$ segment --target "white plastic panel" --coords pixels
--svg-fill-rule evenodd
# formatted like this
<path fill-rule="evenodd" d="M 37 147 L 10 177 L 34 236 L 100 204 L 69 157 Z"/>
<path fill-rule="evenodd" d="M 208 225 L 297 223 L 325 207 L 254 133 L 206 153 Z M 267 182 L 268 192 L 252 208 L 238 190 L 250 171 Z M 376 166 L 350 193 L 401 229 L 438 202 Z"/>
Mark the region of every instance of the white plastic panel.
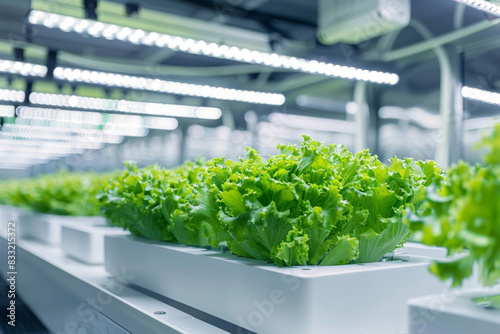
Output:
<path fill-rule="evenodd" d="M 447 333 L 460 334 L 469 334 L 473 333 L 490 334 L 496 334 L 500 333 L 500 309 L 485 309 L 472 302 L 471 298 L 496 294 L 500 294 L 500 285 L 490 289 L 476 289 L 469 291 L 447 290 L 439 294 L 413 299 L 409 301 L 409 311 L 410 315 L 409 328 L 409 334 L 443 334 Z"/>
<path fill-rule="evenodd" d="M 91 225 L 106 224 L 105 218 L 101 217 L 86 217 L 64 216 L 48 214 L 35 214 L 22 216 L 21 217 L 20 225 L 22 230 L 22 237 L 35 239 L 50 244 L 58 244 L 61 242 L 62 228 L 63 225 Z"/>
<path fill-rule="evenodd" d="M 430 257 L 412 255 L 411 248 L 398 250 L 398 256 L 404 254 L 410 262 L 393 261 L 328 267 L 312 266 L 281 268 L 264 262 L 182 245 L 156 243 L 127 236 L 105 237 L 105 268 L 109 273 L 124 268 L 134 277 L 129 282 L 185 304 L 252 331 L 265 334 L 269 333 L 332 333 L 399 334 L 407 330 L 407 299 L 440 292 L 445 285 L 428 272 Z"/>
<path fill-rule="evenodd" d="M 61 248 L 65 254 L 83 262 L 89 264 L 104 264 L 104 237 L 108 235 L 127 235 L 130 233 L 120 228 L 103 225 L 89 225 L 67 224 L 62 228 Z"/>

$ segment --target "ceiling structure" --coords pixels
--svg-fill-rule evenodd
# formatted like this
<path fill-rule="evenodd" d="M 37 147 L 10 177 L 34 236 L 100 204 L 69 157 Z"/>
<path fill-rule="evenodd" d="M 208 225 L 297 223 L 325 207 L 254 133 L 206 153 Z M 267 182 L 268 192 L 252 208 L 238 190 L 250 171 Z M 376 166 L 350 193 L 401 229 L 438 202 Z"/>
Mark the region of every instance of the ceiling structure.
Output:
<path fill-rule="evenodd" d="M 265 115 L 278 111 L 346 119 L 345 105 L 354 98 L 355 80 L 351 80 L 294 70 L 175 51 L 168 48 L 127 42 L 117 39 L 94 38 L 90 35 L 63 31 L 29 23 L 30 9 L 35 9 L 58 13 L 74 13 L 75 17 L 85 18 L 84 2 L 90 5 L 90 18 L 93 14 L 91 7 L 97 5 L 96 13 L 98 20 L 102 18 L 145 30 L 174 34 L 187 38 L 197 39 L 270 53 L 380 72 L 395 73 L 400 77 L 396 85 L 369 83 L 369 101 L 376 110 L 385 104 L 408 108 L 419 106 L 435 114 L 439 113 L 440 66 L 436 56 L 436 47 L 442 46 L 454 64 L 459 52 L 464 58 L 462 68 L 465 85 L 492 91 L 500 91 L 500 26 L 493 16 L 450 0 L 411 0 L 411 21 L 407 27 L 357 44 L 338 43 L 331 45 L 322 45 L 317 38 L 318 20 L 318 1 L 289 0 L 148 0 L 132 3 L 128 0 L 95 1 L 91 0 L 22 0 L 14 1 L 0 0 L 0 58 L 46 65 L 51 69 L 58 66 L 116 73 L 191 84 L 212 86 L 277 94 L 283 94 L 286 99 L 284 104 L 271 105 L 214 99 L 171 93 L 161 93 L 121 87 L 104 87 L 100 84 L 69 82 L 55 78 L 29 78 L 33 82 L 32 91 L 55 93 L 51 87 L 55 85 L 57 91 L 84 95 L 94 87 L 103 90 L 97 97 L 106 98 L 116 97 L 130 100 L 221 108 L 223 116 L 222 120 L 179 118 L 179 126 L 183 127 L 195 123 L 213 125 L 223 124 L 238 128 L 245 127 L 244 115 L 249 109 Z M 497 115 L 498 106 L 486 104 L 474 105 L 472 117 Z M 0 74 L 0 79 L 8 77 L 8 85 L 15 85 L 16 76 Z M 309 105 L 300 101 L 314 101 Z"/>
<path fill-rule="evenodd" d="M 245 45 L 245 38 L 259 44 L 260 48 L 302 58 L 368 69 L 399 73 L 401 81 L 393 91 L 409 90 L 413 93 L 426 93 L 439 88 L 439 68 L 431 49 L 398 58 L 393 52 L 422 42 L 423 38 L 413 27 L 413 22 L 418 22 L 426 28 L 432 36 L 443 36 L 488 20 L 483 12 L 470 8 L 461 11 L 457 10 L 457 3 L 450 0 L 420 0 L 411 2 L 412 23 L 397 34 L 391 43 L 383 43 L 385 37 L 373 39 L 354 45 L 340 43 L 329 46 L 320 44 L 316 38 L 317 20 L 317 2 L 294 0 L 203 0 L 175 1 L 148 0 L 137 3 L 139 11 L 151 10 L 171 16 L 192 26 L 198 21 L 214 28 L 213 32 L 232 32 L 233 38 L 246 35 L 242 40 Z M 135 45 L 117 40 L 109 40 L 30 25 L 27 21 L 27 15 L 32 6 L 31 1 L 23 0 L 15 2 L 3 1 L 0 16 L 0 36 L 3 40 L 12 41 L 22 47 L 25 42 L 59 51 L 58 64 L 76 65 L 103 70 L 111 63 L 127 72 L 127 63 L 136 73 L 141 67 L 145 75 L 179 81 L 272 92 L 282 92 L 288 97 L 287 105 L 292 107 L 295 97 L 300 94 L 324 95 L 335 100 L 348 101 L 352 98 L 352 81 L 274 69 L 265 66 L 243 64 L 239 62 L 177 52 L 154 46 Z M 455 43 L 466 51 L 466 80 L 473 85 L 483 84 L 495 89 L 500 79 L 500 67 L 496 65 L 500 55 L 497 37 L 500 27 L 491 27 L 457 41 L 444 44 L 452 51 Z M 47 10 L 76 1 L 57 1 L 43 1 Z M 123 9 L 115 16 L 126 16 L 126 0 L 114 0 Z M 392 55 L 397 59 L 388 60 L 387 54 Z M 97 2 L 97 16 L 101 5 Z M 194 35 L 200 35 L 204 32 L 195 31 Z"/>

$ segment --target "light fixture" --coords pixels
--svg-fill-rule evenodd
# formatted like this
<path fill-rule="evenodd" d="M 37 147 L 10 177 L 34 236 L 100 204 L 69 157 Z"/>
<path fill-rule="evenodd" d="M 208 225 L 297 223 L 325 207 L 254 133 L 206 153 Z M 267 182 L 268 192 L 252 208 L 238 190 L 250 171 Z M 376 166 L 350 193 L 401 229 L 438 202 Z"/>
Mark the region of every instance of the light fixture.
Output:
<path fill-rule="evenodd" d="M 169 130 L 173 130 L 177 128 L 178 126 L 178 122 L 175 118 L 159 117 L 145 117 L 143 118 L 144 126 L 147 128 L 152 129 Z"/>
<path fill-rule="evenodd" d="M 178 126 L 178 122 L 175 118 L 128 115 L 108 114 L 104 113 L 79 111 L 44 108 L 26 107 L 22 106 L 17 108 L 16 113 L 18 117 L 16 120 L 16 124 L 57 127 L 67 129 L 72 129 L 72 131 L 87 130 L 97 130 L 107 126 L 108 132 L 113 132 L 111 128 L 115 129 L 120 128 L 124 129 L 131 128 L 159 129 L 164 130 L 175 130 Z M 135 130 L 135 133 L 142 136 L 147 134 L 146 131 Z"/>
<path fill-rule="evenodd" d="M 28 17 L 29 22 L 34 25 L 40 25 L 52 29 L 59 29 L 66 32 L 75 32 L 82 35 L 108 39 L 126 41 L 133 44 L 140 44 L 150 46 L 154 45 L 161 48 L 167 48 L 172 50 L 211 57 L 261 65 L 276 68 L 282 68 L 310 74 L 322 75 L 347 79 L 365 81 L 382 84 L 395 85 L 399 80 L 399 76 L 393 73 L 367 70 L 346 66 L 294 57 L 220 44 L 154 32 L 149 32 L 142 30 L 89 20 L 76 18 L 32 9 Z"/>
<path fill-rule="evenodd" d="M 21 124 L 4 124 L 0 133 L 0 136 L 27 138 L 32 138 L 48 140 L 75 141 L 94 143 L 100 144 L 103 143 L 121 143 L 124 139 L 120 136 L 107 134 L 101 130 L 79 129 L 71 129 L 59 127 L 52 127 Z"/>
<path fill-rule="evenodd" d="M 268 119 L 271 124 L 294 128 L 305 129 L 329 132 L 335 132 L 353 134 L 356 132 L 356 126 L 354 122 L 324 118 L 277 113 L 271 113 L 268 117 Z"/>
<path fill-rule="evenodd" d="M 74 147 L 85 149 L 103 149 L 105 141 L 100 141 L 94 138 L 90 138 L 86 137 L 77 139 L 79 137 L 76 137 L 73 139 L 64 138 L 63 136 L 49 135 L 46 134 L 32 133 L 28 131 L 22 133 L 1 131 L 0 138 L 5 139 L 18 140 L 22 141 L 26 139 L 31 140 L 36 140 L 42 142 L 46 140 L 49 142 L 68 143 L 76 146 Z"/>
<path fill-rule="evenodd" d="M 0 163 L 0 166 L 16 166 L 21 167 L 21 166 L 26 168 L 37 164 L 42 164 L 48 162 L 48 159 L 30 158 L 23 158 L 25 159 L 14 157 L 3 157 Z"/>
<path fill-rule="evenodd" d="M 500 105 L 500 93 L 492 92 L 475 88 L 464 86 L 462 89 L 462 97 L 483 102 L 496 105 Z"/>
<path fill-rule="evenodd" d="M 0 72 L 13 74 L 25 76 L 45 77 L 47 73 L 47 67 L 43 65 L 34 64 L 25 62 L 17 61 L 4 60 L 0 60 Z"/>
<path fill-rule="evenodd" d="M 56 126 L 72 128 L 97 129 L 103 122 L 103 118 L 109 114 L 104 114 L 97 112 L 89 112 L 57 109 L 53 108 L 44 108 L 19 106 L 16 110 L 17 117 L 16 122 L 23 121 L 30 121 L 24 124 L 31 124 L 45 126 Z"/>
<path fill-rule="evenodd" d="M 10 105 L 0 105 L 0 117 L 14 117 L 15 115 L 15 107 Z"/>
<path fill-rule="evenodd" d="M 222 112 L 219 108 L 209 107 L 203 107 L 155 103 L 141 102 L 122 100 L 117 100 L 98 98 L 70 95 L 39 93 L 31 93 L 29 99 L 32 104 L 57 106 L 58 107 L 66 107 L 110 111 L 139 114 L 162 116 L 185 117 L 190 118 L 213 119 L 218 119 L 222 116 Z"/>
<path fill-rule="evenodd" d="M 11 149 L 4 150 L 0 149 L 0 154 L 4 154 L 2 155 L 7 156 L 10 158 L 16 158 L 16 160 L 23 159 L 29 159 L 31 158 L 49 160 L 57 160 L 67 155 L 59 154 L 51 154 L 35 152 L 26 152 L 22 150 L 19 150 L 15 148 L 9 148 Z"/>
<path fill-rule="evenodd" d="M 0 162 L 0 169 L 17 170 L 24 170 L 30 167 L 34 165 L 28 163 L 22 162 Z"/>
<path fill-rule="evenodd" d="M 497 16 L 500 16 L 500 6 L 491 2 L 482 0 L 453 0 L 468 6 Z"/>
<path fill-rule="evenodd" d="M 18 139 L 4 138 L 0 137 L 0 145 L 8 145 L 8 147 L 13 147 L 22 148 L 27 151 L 34 150 L 31 152 L 52 152 L 56 153 L 58 152 L 66 154 L 79 154 L 83 153 L 87 145 L 82 145 L 78 142 L 45 141 L 41 141 L 33 139 L 27 138 Z"/>
<path fill-rule="evenodd" d="M 242 90 L 213 86 L 183 83 L 150 78 L 124 75 L 113 73 L 76 69 L 61 67 L 57 67 L 54 71 L 54 78 L 74 82 L 78 82 L 96 84 L 112 87 L 117 87 L 148 91 L 200 97 L 251 103 L 271 105 L 283 105 L 286 99 L 283 94 L 261 92 L 246 90 Z"/>
<path fill-rule="evenodd" d="M 0 89 L 0 100 L 6 101 L 19 102 L 23 102 L 25 98 L 25 93 L 22 91 L 16 90 Z"/>

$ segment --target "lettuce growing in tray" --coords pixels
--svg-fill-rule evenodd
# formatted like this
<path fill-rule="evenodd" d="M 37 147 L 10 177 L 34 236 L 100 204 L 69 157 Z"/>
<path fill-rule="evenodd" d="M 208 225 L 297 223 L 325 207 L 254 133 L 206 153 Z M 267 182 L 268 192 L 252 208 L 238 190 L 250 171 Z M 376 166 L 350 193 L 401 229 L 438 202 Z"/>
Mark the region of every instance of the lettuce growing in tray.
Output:
<path fill-rule="evenodd" d="M 279 145 L 281 153 L 264 161 L 255 150 L 249 149 L 245 158 L 235 161 L 216 159 L 212 161 L 202 182 L 196 186 L 197 195 L 189 201 L 189 211 L 193 220 L 199 224 L 210 244 L 215 247 L 222 242 L 226 242 L 231 252 L 238 255 L 269 261 L 285 266 L 310 264 L 333 265 L 351 262 L 370 262 L 379 260 L 386 253 L 393 250 L 407 238 L 409 230 L 400 218 L 402 208 L 407 205 L 418 208 L 424 199 L 425 187 L 442 180 L 441 169 L 432 161 L 412 163 L 411 159 L 392 159 L 390 166 L 386 166 L 366 150 L 353 155 L 345 147 L 333 145 L 326 146 L 305 136 L 300 147 Z"/>
<path fill-rule="evenodd" d="M 491 136 L 484 138 L 480 145 L 488 147 L 489 151 L 485 157 L 485 166 L 471 166 L 465 162 L 461 162 L 449 169 L 444 182 L 441 187 L 431 187 L 427 190 L 426 199 L 420 210 L 409 211 L 405 217 L 410 223 L 411 229 L 416 231 L 415 235 L 425 244 L 441 246 L 445 246 L 448 250 L 449 255 L 457 254 L 465 250 L 469 251 L 466 256 L 458 256 L 448 261 L 434 262 L 431 266 L 431 271 L 444 280 L 450 278 L 455 286 L 461 285 L 464 279 L 472 275 L 474 265 L 477 265 L 480 280 L 485 285 L 498 284 L 500 277 L 500 132 L 500 122 L 495 128 Z"/>
<path fill-rule="evenodd" d="M 11 180 L 0 182 L 0 203 L 27 208 L 36 212 L 49 214 L 79 216 L 94 216 L 100 214 L 99 207 L 95 197 L 104 182 L 112 176 L 111 174 L 73 173 L 66 171 L 60 171 L 54 174 L 43 175 L 32 179 Z"/>
<path fill-rule="evenodd" d="M 99 197 L 102 211 L 113 223 L 129 230 L 135 235 L 153 239 L 195 245 L 216 247 L 225 243 L 233 254 L 268 261 L 283 266 L 314 264 L 333 265 L 353 262 L 373 262 L 402 244 L 408 236 L 410 228 L 402 222 L 401 216 L 404 206 L 419 208 L 425 196 L 425 188 L 432 184 L 439 184 L 442 179 L 442 170 L 432 161 L 414 163 L 411 159 L 392 159 L 389 167 L 365 150 L 354 155 L 342 146 L 326 146 L 305 136 L 300 147 L 279 145 L 280 153 L 265 160 L 254 149 L 248 149 L 246 157 L 234 161 L 218 158 L 205 162 L 187 163 L 173 170 L 152 166 L 141 169 L 132 164 L 118 177 L 111 180 Z"/>
<path fill-rule="evenodd" d="M 154 165 L 144 168 L 138 168 L 134 163 L 125 163 L 126 170 L 118 176 L 110 180 L 97 197 L 100 204 L 102 213 L 114 224 L 130 231 L 134 235 L 156 240 L 169 241 L 192 245 L 205 246 L 207 242 L 198 225 L 193 222 L 186 208 L 187 202 L 193 195 L 193 187 L 206 169 L 200 162 L 192 163 L 188 162 L 174 170 L 170 170 Z"/>

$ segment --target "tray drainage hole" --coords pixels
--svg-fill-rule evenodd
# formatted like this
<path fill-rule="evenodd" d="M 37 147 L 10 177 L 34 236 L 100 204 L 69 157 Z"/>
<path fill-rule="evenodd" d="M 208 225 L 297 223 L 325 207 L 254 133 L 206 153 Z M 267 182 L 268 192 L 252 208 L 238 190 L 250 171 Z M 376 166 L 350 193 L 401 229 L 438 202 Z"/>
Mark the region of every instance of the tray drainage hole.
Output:
<path fill-rule="evenodd" d="M 154 314 L 157 315 L 163 315 L 167 313 L 164 311 L 155 311 Z"/>

